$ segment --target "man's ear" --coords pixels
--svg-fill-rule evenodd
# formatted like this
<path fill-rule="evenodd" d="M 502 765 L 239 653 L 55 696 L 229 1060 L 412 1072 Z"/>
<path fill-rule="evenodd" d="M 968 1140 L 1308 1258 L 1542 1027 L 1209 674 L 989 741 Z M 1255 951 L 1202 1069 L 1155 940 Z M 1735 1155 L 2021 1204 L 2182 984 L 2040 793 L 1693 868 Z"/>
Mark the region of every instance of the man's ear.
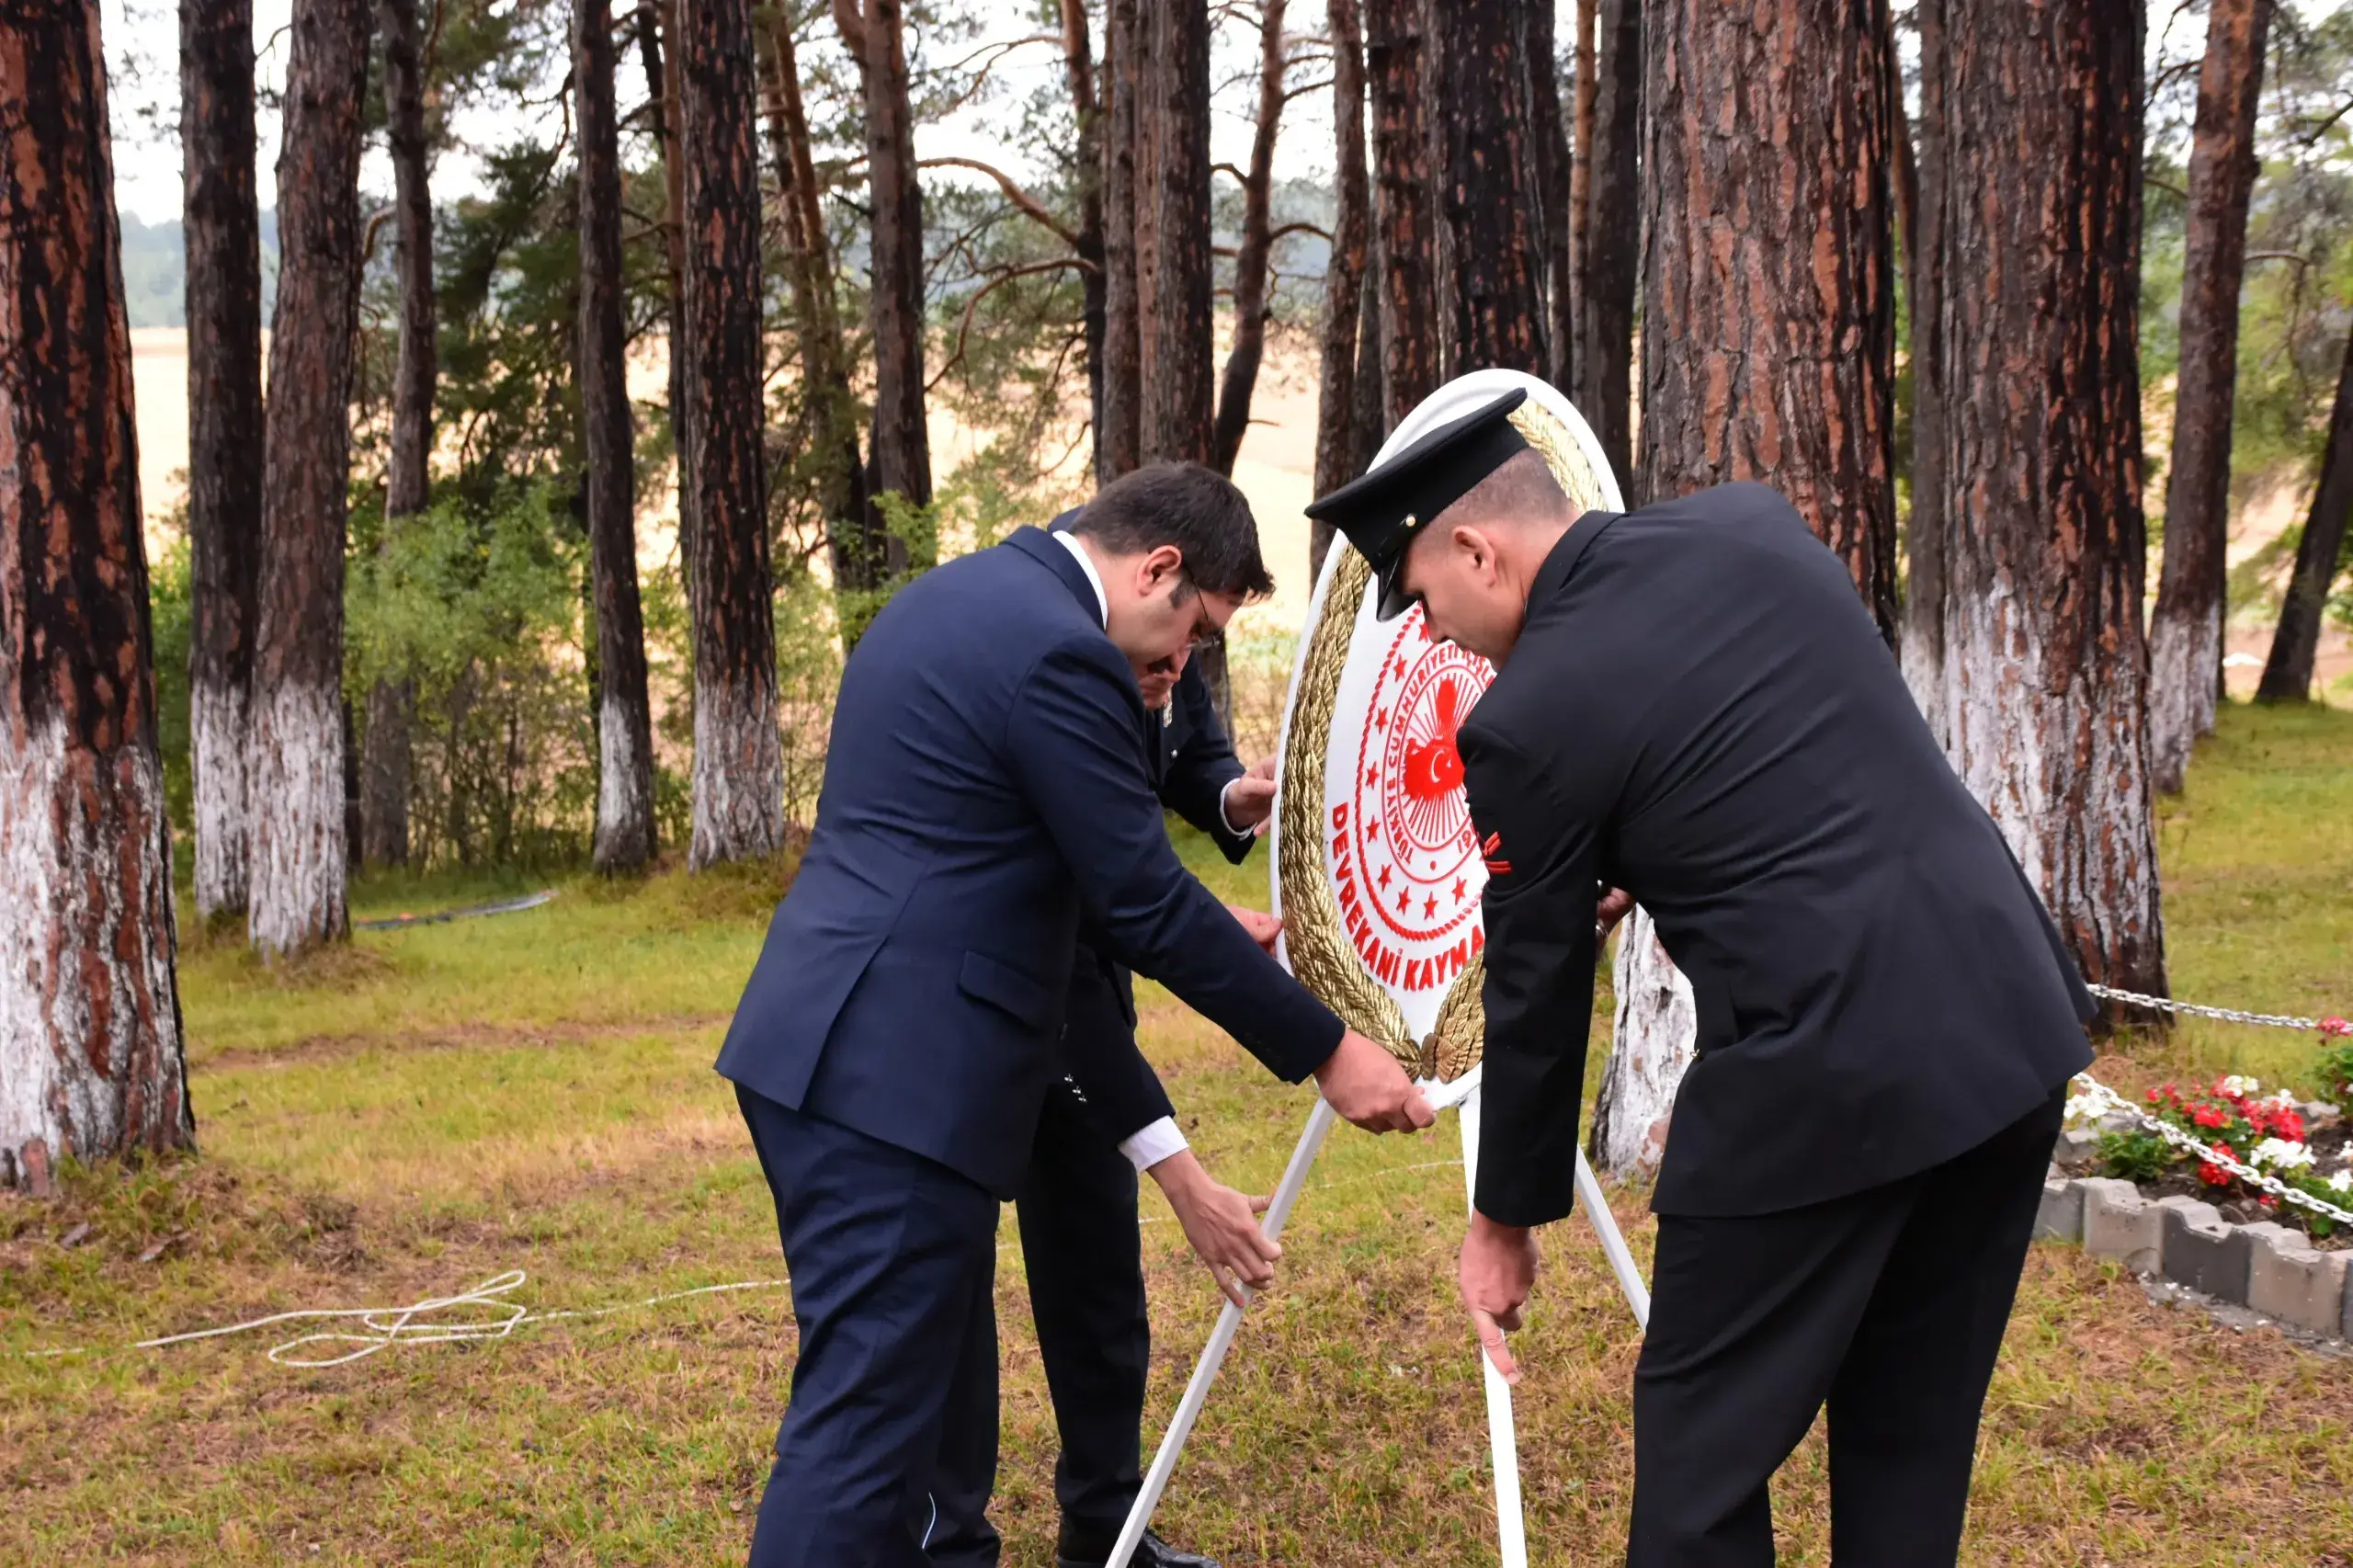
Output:
<path fill-rule="evenodd" d="M 1457 550 L 1466 555 L 1473 571 L 1483 582 L 1492 583 L 1498 572 L 1499 560 L 1492 540 L 1485 531 L 1467 524 L 1459 524 L 1452 529 L 1452 540 Z"/>
<path fill-rule="evenodd" d="M 1150 598 L 1162 590 L 1172 585 L 1181 575 L 1183 558 L 1181 549 L 1172 544 L 1163 544 L 1139 559 L 1135 571 L 1135 583 L 1139 598 Z"/>

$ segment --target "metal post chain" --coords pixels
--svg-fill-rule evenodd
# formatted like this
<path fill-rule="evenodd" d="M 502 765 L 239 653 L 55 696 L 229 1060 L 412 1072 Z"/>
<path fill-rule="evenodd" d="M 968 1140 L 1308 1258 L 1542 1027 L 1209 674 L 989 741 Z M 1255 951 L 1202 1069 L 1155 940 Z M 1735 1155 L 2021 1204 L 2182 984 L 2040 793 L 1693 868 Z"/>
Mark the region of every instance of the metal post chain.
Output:
<path fill-rule="evenodd" d="M 2292 1028 L 2309 1032 L 2320 1030 L 2323 1020 L 2307 1017 L 2264 1014 L 2192 1004 L 2091 983 L 2086 988 L 2096 997 L 2172 1013 L 2245 1024 Z"/>

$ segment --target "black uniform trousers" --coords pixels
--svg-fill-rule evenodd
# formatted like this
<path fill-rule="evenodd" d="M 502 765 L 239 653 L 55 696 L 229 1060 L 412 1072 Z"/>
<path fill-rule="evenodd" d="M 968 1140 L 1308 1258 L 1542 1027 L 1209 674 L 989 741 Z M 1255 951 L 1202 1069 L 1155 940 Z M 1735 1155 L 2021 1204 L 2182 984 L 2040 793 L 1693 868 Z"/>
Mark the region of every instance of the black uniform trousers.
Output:
<path fill-rule="evenodd" d="M 752 1568 L 917 1568 L 933 1561 L 957 1518 L 977 1511 L 973 1498 L 938 1495 L 940 1475 L 972 1474 L 972 1458 L 949 1447 L 975 1430 L 989 1435 L 977 1506 L 984 1506 L 994 1470 L 997 1397 L 993 1278 L 999 1203 L 990 1192 L 945 1165 L 738 1087 L 738 1099 L 776 1203 L 800 1337 L 789 1406 L 776 1440 L 776 1460 L 760 1506 L 749 1559 Z M 931 1486 L 910 1488 L 909 1476 L 935 1476 Z"/>
<path fill-rule="evenodd" d="M 1827 1403 L 1833 1560 L 1838 1568 L 1924 1568 L 1955 1562 L 1963 1524 L 1980 1414 L 2018 1282 L 2064 1100 L 2063 1086 L 2048 1103 L 1957 1158 L 1896 1182 L 1791 1210 L 1745 1217 L 1659 1216 L 1651 1320 L 1634 1378 L 1636 1483 L 1628 1558 L 1630 1568 L 1769 1568 L 1775 1558 L 1768 1481 Z"/>

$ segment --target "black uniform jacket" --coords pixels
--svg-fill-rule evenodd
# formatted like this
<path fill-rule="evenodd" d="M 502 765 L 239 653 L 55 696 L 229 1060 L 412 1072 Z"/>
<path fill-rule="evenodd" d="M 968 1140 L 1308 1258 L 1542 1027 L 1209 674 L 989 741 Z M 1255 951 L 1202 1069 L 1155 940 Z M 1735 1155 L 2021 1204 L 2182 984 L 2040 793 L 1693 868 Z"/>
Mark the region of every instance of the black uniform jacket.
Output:
<path fill-rule="evenodd" d="M 1089 924 L 1082 923 L 1063 1037 L 1068 1069 L 1098 1123 L 1115 1142 L 1173 1113 L 1172 1103 L 1134 1039 L 1136 1016 L 1131 971 L 1112 956 L 1110 944 Z M 1253 835 L 1233 833 L 1223 821 L 1222 797 L 1226 785 L 1243 774 L 1198 665 L 1188 665 L 1164 710 L 1145 714 L 1146 751 L 1154 782 L 1163 805 L 1211 836 L 1232 863 L 1241 863 L 1256 839 Z"/>
<path fill-rule="evenodd" d="M 1844 569 L 1780 496 L 1761 485 L 1732 483 L 1624 515 L 1587 513 L 1569 530 L 1538 573 L 1520 641 L 1459 734 L 1472 818 L 1486 855 L 1484 1123 L 1475 1206 L 1497 1222 L 1537 1225 L 1568 1214 L 1593 991 L 1596 882 L 1626 888 L 1649 912 L 1698 1002 L 1698 1056 L 1681 1083 L 1653 1206 L 1661 1214 L 1745 1215 L 1790 1209 L 1898 1179 L 1959 1154 L 2025 1114 L 2092 1059 L 2081 1025 L 2095 1010 L 2050 919 L 1995 826 L 1949 767 Z"/>

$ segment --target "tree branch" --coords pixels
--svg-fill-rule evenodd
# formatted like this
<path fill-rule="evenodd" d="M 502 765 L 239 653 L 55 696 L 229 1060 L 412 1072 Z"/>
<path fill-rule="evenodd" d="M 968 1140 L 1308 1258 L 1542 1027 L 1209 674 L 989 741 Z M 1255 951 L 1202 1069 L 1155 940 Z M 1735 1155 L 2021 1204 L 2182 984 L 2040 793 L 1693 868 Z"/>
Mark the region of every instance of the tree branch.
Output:
<path fill-rule="evenodd" d="M 998 288 L 1021 277 L 1070 268 L 1092 270 L 1092 265 L 1075 256 L 1010 268 L 997 275 L 969 297 L 961 321 L 954 350 L 926 385 L 926 393 L 935 389 L 964 358 L 970 328 L 979 304 Z"/>
<path fill-rule="evenodd" d="M 1077 248 L 1076 233 L 1053 215 L 1039 199 L 1025 189 L 1006 172 L 979 160 L 958 155 L 917 160 L 917 169 L 951 166 L 967 168 L 989 176 L 1017 209 L 1069 245 Z"/>

